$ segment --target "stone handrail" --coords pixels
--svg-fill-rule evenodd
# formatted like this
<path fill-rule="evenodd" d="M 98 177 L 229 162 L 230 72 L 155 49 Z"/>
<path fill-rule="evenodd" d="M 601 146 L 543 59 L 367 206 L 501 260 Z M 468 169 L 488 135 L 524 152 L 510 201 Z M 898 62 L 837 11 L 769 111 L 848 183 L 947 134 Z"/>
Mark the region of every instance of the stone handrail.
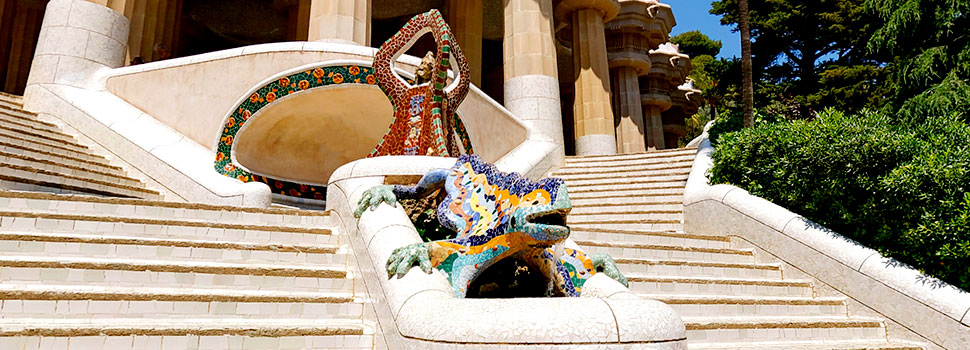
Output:
<path fill-rule="evenodd" d="M 392 347 L 428 348 L 434 345 L 458 345 L 477 348 L 506 348 L 516 345 L 543 345 L 549 348 L 570 348 L 614 344 L 651 349 L 686 349 L 685 328 L 678 315 L 666 305 L 657 301 L 638 298 L 623 286 L 602 274 L 595 276 L 584 284 L 584 298 L 460 299 L 453 296 L 449 283 L 439 270 L 427 275 L 419 269 L 413 269 L 403 277 L 388 278 L 383 266 L 393 249 L 421 241 L 416 230 L 401 207 L 382 204 L 375 209 L 366 211 L 358 221 L 352 213 L 364 190 L 384 183 L 386 176 L 420 176 L 435 168 L 447 168 L 454 164 L 454 158 L 411 156 L 390 156 L 359 160 L 342 166 L 332 176 L 328 185 L 328 206 L 354 249 L 362 279 L 371 296 L 386 344 Z"/>
<path fill-rule="evenodd" d="M 752 244 L 839 291 L 862 304 L 945 349 L 965 350 L 970 342 L 970 293 L 923 274 L 895 260 L 882 255 L 788 210 L 737 187 L 728 185 L 710 185 L 706 175 L 713 164 L 712 157 L 713 149 L 705 134 L 701 140 L 684 193 L 684 210 L 685 232 L 697 234 L 713 234 L 735 236 Z"/>
<path fill-rule="evenodd" d="M 137 176 L 147 180 L 151 188 L 160 190 L 167 200 L 180 200 L 211 204 L 262 207 L 270 205 L 270 191 L 265 185 L 244 183 L 218 175 L 211 169 L 211 155 L 199 145 L 105 90 L 106 80 L 124 61 L 129 22 L 124 16 L 106 7 L 82 0 L 52 0 L 47 6 L 42 27 L 43 35 L 37 47 L 24 96 L 24 108 L 45 117 L 55 118 L 64 122 L 123 163 Z M 159 99 L 172 104 L 164 95 L 155 95 Z M 206 167 L 199 162 L 206 158 Z M 82 49 L 76 50 L 78 44 Z"/>

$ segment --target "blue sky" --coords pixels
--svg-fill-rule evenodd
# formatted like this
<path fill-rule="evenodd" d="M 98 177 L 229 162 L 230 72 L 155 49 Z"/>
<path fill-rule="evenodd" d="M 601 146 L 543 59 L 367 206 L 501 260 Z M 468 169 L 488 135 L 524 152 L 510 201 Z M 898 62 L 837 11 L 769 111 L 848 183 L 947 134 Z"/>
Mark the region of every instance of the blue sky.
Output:
<path fill-rule="evenodd" d="M 720 16 L 711 15 L 709 11 L 711 7 L 711 0 L 661 0 L 661 2 L 671 5 L 677 24 L 673 29 L 671 35 L 672 36 L 688 31 L 695 30 L 699 30 L 704 34 L 715 40 L 720 40 L 723 45 L 720 53 L 718 57 L 728 58 L 736 56 L 740 57 L 740 35 L 731 31 L 732 27 L 720 25 Z"/>

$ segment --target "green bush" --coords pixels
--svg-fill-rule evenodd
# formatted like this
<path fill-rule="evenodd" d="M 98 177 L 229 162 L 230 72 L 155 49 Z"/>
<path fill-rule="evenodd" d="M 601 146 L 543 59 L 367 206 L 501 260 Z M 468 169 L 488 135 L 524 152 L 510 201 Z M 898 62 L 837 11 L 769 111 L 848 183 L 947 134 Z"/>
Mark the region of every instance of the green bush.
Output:
<path fill-rule="evenodd" d="M 733 184 L 802 215 L 839 233 L 961 288 L 970 290 L 970 134 L 970 127 L 956 116 L 935 118 L 907 124 L 899 122 L 900 118 L 888 114 L 865 111 L 853 116 L 826 110 L 814 120 L 760 124 L 753 128 L 721 135 L 714 153 L 714 165 L 711 171 L 711 182 Z"/>

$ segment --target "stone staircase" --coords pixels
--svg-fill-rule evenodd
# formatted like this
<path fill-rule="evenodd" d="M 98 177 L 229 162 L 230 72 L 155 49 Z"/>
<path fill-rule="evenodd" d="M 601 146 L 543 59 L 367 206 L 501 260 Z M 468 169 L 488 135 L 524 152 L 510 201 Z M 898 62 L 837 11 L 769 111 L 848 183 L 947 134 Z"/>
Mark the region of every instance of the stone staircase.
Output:
<path fill-rule="evenodd" d="M 363 318 L 363 298 L 355 293 L 355 281 L 347 266 L 352 252 L 340 244 L 335 224 L 326 212 L 279 209 L 258 209 L 43 193 L 0 191 L 0 334 L 0 349 L 68 348 L 73 349 L 207 349 L 374 348 L 373 327 Z"/>
<path fill-rule="evenodd" d="M 108 160 L 63 131 L 57 125 L 39 119 L 37 115 L 22 109 L 21 97 L 0 93 L 0 189 L 75 194 L 87 194 L 104 196 L 155 199 L 162 199 L 160 192 L 147 188 L 143 181 L 128 176 L 122 168 L 111 164 Z"/>
<path fill-rule="evenodd" d="M 756 253 L 752 247 L 734 237 L 683 233 L 683 193 L 696 149 L 677 149 L 640 154 L 609 156 L 567 157 L 566 165 L 553 175 L 565 179 L 574 207 L 568 219 L 574 240 L 587 251 L 611 254 L 629 280 L 631 290 L 643 296 L 665 302 L 679 312 L 686 324 L 689 347 L 693 349 L 794 349 L 799 350 L 848 349 L 910 350 L 923 349 L 921 344 L 888 339 L 885 320 L 853 314 L 842 295 L 822 296 L 814 280 L 790 277 L 781 263 Z"/>
<path fill-rule="evenodd" d="M 364 318 L 364 294 L 348 266 L 355 266 L 352 252 L 340 240 L 336 224 L 327 212 L 284 209 L 255 209 L 157 201 L 160 195 L 57 127 L 22 109 L 18 97 L 0 93 L 0 308 L 0 349 L 296 349 L 375 348 L 374 324 Z"/>

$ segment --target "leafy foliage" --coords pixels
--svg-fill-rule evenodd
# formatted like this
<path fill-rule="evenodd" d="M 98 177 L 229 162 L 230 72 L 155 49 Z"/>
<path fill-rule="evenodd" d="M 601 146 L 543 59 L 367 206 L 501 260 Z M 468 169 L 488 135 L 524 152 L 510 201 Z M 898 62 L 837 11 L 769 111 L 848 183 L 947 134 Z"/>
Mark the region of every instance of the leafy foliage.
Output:
<path fill-rule="evenodd" d="M 670 38 L 670 42 L 679 45 L 680 52 L 686 54 L 691 57 L 708 56 L 714 57 L 718 55 L 723 45 L 721 41 L 716 41 L 703 34 L 697 29 L 692 31 L 688 31 Z"/>
<path fill-rule="evenodd" d="M 711 176 L 712 182 L 733 184 L 807 217 L 844 235 L 961 288 L 970 289 L 970 153 L 970 126 L 953 116 L 930 118 L 917 122 L 900 123 L 894 114 L 866 111 L 854 116 L 828 110 L 813 121 L 763 123 L 753 128 L 719 135 Z"/>
<path fill-rule="evenodd" d="M 888 110 L 899 110 L 901 117 L 909 119 L 950 114 L 954 114 L 966 121 L 970 121 L 970 69 L 970 1 L 962 0 L 866 0 L 866 9 L 876 14 L 885 24 L 875 32 L 869 45 L 869 49 L 882 55 L 893 56 L 891 82 L 894 89 Z"/>

